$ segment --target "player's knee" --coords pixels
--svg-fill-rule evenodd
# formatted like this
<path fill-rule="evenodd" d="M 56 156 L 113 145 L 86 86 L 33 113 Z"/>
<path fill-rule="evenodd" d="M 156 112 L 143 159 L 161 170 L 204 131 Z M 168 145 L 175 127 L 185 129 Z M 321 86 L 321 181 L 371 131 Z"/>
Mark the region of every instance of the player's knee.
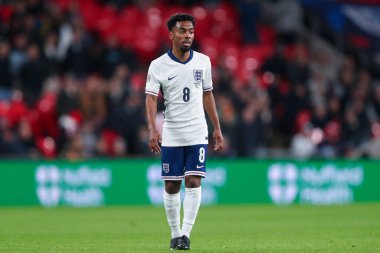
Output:
<path fill-rule="evenodd" d="M 186 188 L 196 188 L 201 186 L 201 177 L 197 176 L 186 176 L 185 180 L 185 184 Z"/>
<path fill-rule="evenodd" d="M 179 192 L 181 187 L 181 181 L 166 181 L 165 184 L 165 191 L 169 194 L 175 194 Z"/>

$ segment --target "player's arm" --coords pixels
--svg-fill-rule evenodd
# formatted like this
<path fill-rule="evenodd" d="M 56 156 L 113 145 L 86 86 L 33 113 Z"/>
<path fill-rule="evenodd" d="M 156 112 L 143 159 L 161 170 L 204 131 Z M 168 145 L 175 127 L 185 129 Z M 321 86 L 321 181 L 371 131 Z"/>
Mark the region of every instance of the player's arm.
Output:
<path fill-rule="evenodd" d="M 212 92 L 211 90 L 209 91 L 204 91 L 203 94 L 203 104 L 204 108 L 212 123 L 214 128 L 213 136 L 214 146 L 214 150 L 219 150 L 223 149 L 224 145 L 224 139 L 222 134 L 218 116 L 217 113 L 214 97 Z"/>
<path fill-rule="evenodd" d="M 156 154 L 160 153 L 161 149 L 160 150 L 159 142 L 161 142 L 161 137 L 159 132 L 156 127 L 157 102 L 157 96 L 152 95 L 150 94 L 146 94 L 145 108 L 148 127 L 149 133 L 149 141 L 148 145 L 150 150 Z"/>

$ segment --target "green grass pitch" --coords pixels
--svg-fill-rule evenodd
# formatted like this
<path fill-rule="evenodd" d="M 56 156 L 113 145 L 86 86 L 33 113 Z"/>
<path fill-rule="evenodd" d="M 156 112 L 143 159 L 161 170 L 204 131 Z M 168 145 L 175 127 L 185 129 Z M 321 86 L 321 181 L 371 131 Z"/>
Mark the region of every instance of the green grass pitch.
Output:
<path fill-rule="evenodd" d="M 278 207 L 271 205 L 229 205 L 201 207 L 191 238 L 191 252 L 213 252 L 217 253 L 226 252 L 259 252 L 290 253 L 323 252 L 340 253 L 361 252 L 365 253 L 380 252 L 380 203 L 335 206 L 310 206 L 296 205 L 288 207 Z M 169 228 L 167 224 L 163 207 L 125 206 L 119 207 L 85 208 L 65 208 L 45 209 L 37 207 L 0 207 L 0 252 L 8 253 L 15 252 L 41 253 L 78 252 L 104 253 L 131 252 L 169 252 Z"/>

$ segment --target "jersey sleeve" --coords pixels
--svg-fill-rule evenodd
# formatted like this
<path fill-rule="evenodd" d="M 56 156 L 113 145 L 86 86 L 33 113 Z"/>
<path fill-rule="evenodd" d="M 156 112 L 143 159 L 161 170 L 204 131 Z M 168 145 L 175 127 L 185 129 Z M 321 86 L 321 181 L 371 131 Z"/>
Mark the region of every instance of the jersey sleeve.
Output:
<path fill-rule="evenodd" d="M 210 60 L 207 56 L 207 59 L 205 71 L 205 75 L 203 81 L 203 91 L 209 91 L 213 89 L 212 76 L 211 69 L 211 67 L 212 69 Z"/>
<path fill-rule="evenodd" d="M 150 94 L 156 96 L 158 96 L 160 88 L 160 83 L 159 83 L 157 74 L 158 72 L 154 62 L 152 62 L 148 70 L 146 82 L 145 92 L 146 94 Z"/>

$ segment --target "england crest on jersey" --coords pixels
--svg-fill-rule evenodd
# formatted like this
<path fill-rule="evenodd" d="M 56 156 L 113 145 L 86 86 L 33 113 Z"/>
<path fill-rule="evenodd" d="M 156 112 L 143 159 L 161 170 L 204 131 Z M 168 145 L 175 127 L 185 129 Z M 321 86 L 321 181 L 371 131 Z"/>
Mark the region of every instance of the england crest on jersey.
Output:
<path fill-rule="evenodd" d="M 200 84 L 203 78 L 203 70 L 199 69 L 194 69 L 193 72 L 194 78 L 197 83 Z"/>

